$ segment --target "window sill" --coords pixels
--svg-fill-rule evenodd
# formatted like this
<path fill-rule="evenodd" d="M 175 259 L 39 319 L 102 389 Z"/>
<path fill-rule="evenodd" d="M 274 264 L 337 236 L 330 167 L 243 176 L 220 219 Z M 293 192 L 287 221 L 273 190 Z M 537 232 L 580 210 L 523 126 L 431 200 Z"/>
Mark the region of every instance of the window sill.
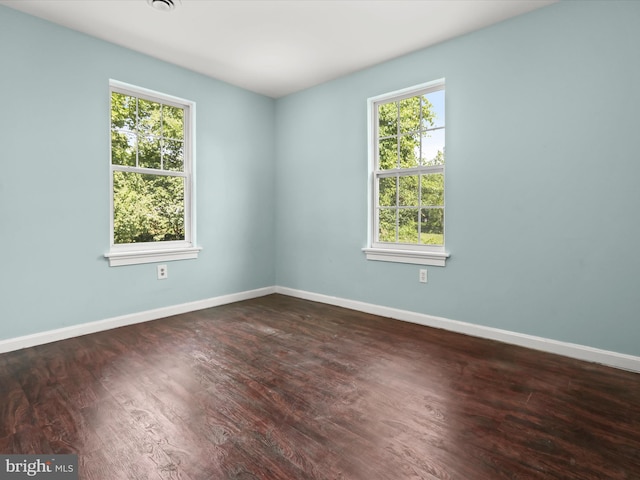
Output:
<path fill-rule="evenodd" d="M 434 266 L 440 266 L 444 267 L 446 260 L 450 257 L 450 253 L 440 252 L 433 252 L 393 249 L 369 248 L 364 248 L 361 250 L 365 253 L 367 260 L 392 262 Z"/>
<path fill-rule="evenodd" d="M 201 249 L 200 247 L 184 247 L 182 248 L 161 249 L 153 250 L 140 250 L 118 251 L 110 251 L 103 256 L 107 258 L 111 267 L 168 261 L 192 259 L 196 259 Z"/>

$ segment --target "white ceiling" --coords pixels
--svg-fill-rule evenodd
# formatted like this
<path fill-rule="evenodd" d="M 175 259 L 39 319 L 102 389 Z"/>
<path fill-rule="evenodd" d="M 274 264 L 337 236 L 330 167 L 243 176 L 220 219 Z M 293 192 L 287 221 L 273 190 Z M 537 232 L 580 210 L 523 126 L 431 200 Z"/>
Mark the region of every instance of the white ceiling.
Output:
<path fill-rule="evenodd" d="M 163 12 L 152 9 L 145 0 L 0 0 L 1 4 L 114 43 L 271 97 L 280 97 L 396 57 L 490 25 L 553 3 L 558 0 L 181 0 L 173 12 Z"/>

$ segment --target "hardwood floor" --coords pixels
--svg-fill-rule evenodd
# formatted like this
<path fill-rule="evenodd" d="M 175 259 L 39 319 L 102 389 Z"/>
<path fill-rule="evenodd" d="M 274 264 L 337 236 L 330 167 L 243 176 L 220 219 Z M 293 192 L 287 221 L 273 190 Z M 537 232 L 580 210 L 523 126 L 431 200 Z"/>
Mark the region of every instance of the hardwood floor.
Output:
<path fill-rule="evenodd" d="M 179 479 L 192 480 L 253 479 L 399 480 L 404 479 L 640 479 L 640 375 L 633 373 L 279 295 L 274 295 L 0 355 L 0 453 L 78 453 L 82 480 Z"/>

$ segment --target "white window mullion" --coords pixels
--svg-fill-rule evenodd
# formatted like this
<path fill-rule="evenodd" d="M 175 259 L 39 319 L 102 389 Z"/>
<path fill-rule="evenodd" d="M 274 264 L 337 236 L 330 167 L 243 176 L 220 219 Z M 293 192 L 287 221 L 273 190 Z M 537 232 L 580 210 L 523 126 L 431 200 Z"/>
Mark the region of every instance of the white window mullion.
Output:
<path fill-rule="evenodd" d="M 431 165 L 427 166 L 422 166 L 403 169 L 383 170 L 376 170 L 374 173 L 382 178 L 387 177 L 395 176 L 399 174 L 402 175 L 412 175 L 432 173 L 441 173 L 444 169 L 444 165 Z"/>
<path fill-rule="evenodd" d="M 421 223 L 422 207 L 422 183 L 423 175 L 418 173 L 418 220 L 417 224 L 418 230 L 418 245 L 422 244 L 421 227 L 422 221 Z M 422 103 L 421 108 L 422 110 Z"/>
<path fill-rule="evenodd" d="M 159 133 L 157 136 L 157 140 L 159 147 L 160 166 L 160 170 L 164 170 L 163 153 L 163 137 L 162 120 L 163 122 L 162 113 L 163 106 L 164 105 L 160 104 L 160 128 Z"/>
<path fill-rule="evenodd" d="M 401 121 L 400 112 L 400 103 L 395 101 L 396 105 L 396 109 L 397 113 L 396 118 L 396 129 L 397 151 L 397 161 L 396 166 L 398 169 L 401 168 L 401 154 L 400 156 L 401 150 L 400 145 L 401 141 L 400 132 L 400 125 Z"/>
<path fill-rule="evenodd" d="M 135 124 L 136 146 L 136 167 L 139 167 L 139 149 L 140 141 L 139 118 L 139 100 L 136 96 L 136 119 Z"/>
<path fill-rule="evenodd" d="M 141 167 L 134 167 L 119 165 L 112 165 L 113 171 L 119 171 L 131 173 L 136 173 L 150 175 L 162 176 L 183 177 L 188 177 L 188 175 L 184 172 L 177 171 L 163 170 Z"/>
<path fill-rule="evenodd" d="M 396 133 L 397 155 L 397 160 L 396 167 L 399 171 L 401 168 L 401 125 L 400 102 L 396 100 Z M 400 178 L 398 174 L 396 174 L 396 192 L 395 215 L 395 242 L 399 243 L 400 207 L 400 197 L 399 193 L 400 189 Z"/>
<path fill-rule="evenodd" d="M 399 175 L 394 176 L 396 180 L 395 182 L 396 188 L 395 195 L 396 193 L 395 209 L 394 207 L 395 215 L 395 241 L 397 242 L 399 241 L 399 237 L 400 209 L 399 211 L 400 203 L 400 197 L 399 192 L 400 188 L 399 181 Z"/>

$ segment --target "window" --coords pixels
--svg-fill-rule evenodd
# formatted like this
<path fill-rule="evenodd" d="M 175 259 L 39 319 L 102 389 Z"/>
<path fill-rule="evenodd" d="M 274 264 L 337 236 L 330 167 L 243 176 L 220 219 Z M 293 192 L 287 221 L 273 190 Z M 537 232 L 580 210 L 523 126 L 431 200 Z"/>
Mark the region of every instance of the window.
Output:
<path fill-rule="evenodd" d="M 191 102 L 115 81 L 110 81 L 111 108 L 110 115 L 111 240 L 109 253 L 105 255 L 113 266 L 192 258 L 196 258 L 199 250 L 195 245 L 193 218 L 193 122 L 195 105 Z"/>
<path fill-rule="evenodd" d="M 370 225 L 370 238 L 369 247 L 364 249 L 368 259 L 443 266 L 448 255 L 445 251 L 445 181 L 445 86 L 444 79 L 404 90 L 369 99 L 370 177 L 371 184 Z"/>

